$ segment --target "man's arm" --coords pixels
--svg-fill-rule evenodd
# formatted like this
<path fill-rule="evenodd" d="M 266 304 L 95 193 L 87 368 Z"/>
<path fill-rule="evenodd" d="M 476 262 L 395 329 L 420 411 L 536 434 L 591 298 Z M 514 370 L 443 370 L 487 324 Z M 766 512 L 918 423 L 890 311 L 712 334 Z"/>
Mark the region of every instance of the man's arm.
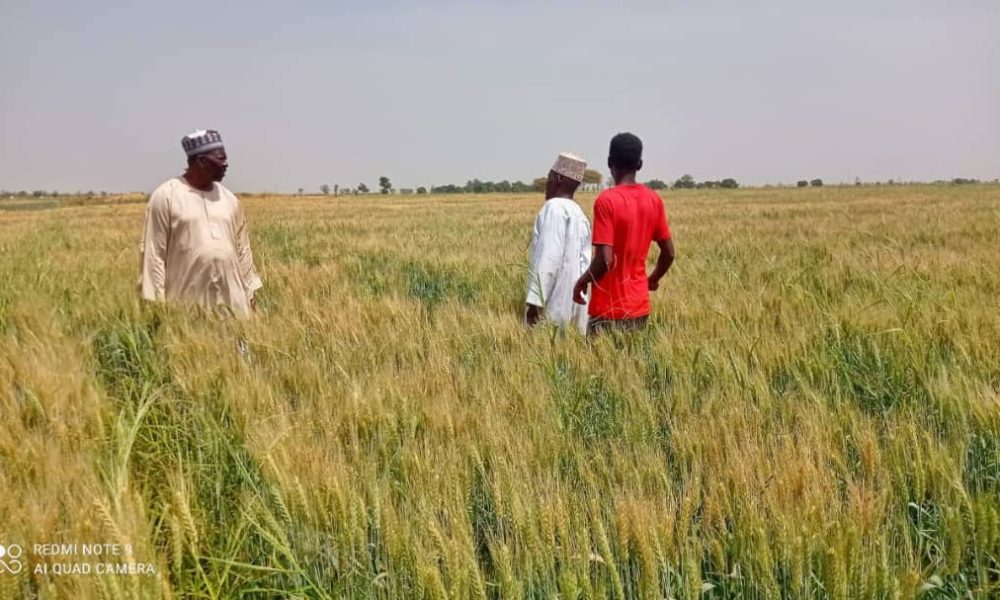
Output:
<path fill-rule="evenodd" d="M 587 271 L 577 280 L 573 290 L 573 300 L 578 304 L 585 305 L 587 301 L 584 296 L 590 284 L 598 282 L 611 268 L 614 258 L 612 243 L 614 239 L 614 210 L 611 198 L 612 190 L 607 190 L 596 198 L 594 209 L 594 217 L 592 233 L 595 252 Z"/>
<path fill-rule="evenodd" d="M 151 301 L 161 301 L 165 299 L 165 263 L 170 235 L 170 214 L 168 197 L 158 190 L 152 194 L 147 204 L 144 228 L 140 248 L 140 265 L 139 290 L 141 299 Z"/>
<path fill-rule="evenodd" d="M 546 205 L 537 217 L 533 235 L 532 252 L 529 268 L 526 303 L 525 321 L 528 326 L 534 326 L 540 319 L 541 311 L 550 298 L 557 279 L 558 272 L 561 267 L 565 243 L 566 229 L 565 220 L 552 208 Z"/>
<path fill-rule="evenodd" d="M 237 201 L 235 213 L 237 232 L 237 250 L 242 279 L 244 283 L 246 293 L 252 309 L 256 306 L 255 292 L 264 285 L 256 271 L 249 239 L 248 227 L 240 205 Z"/>
<path fill-rule="evenodd" d="M 675 258 L 675 251 L 671 232 L 662 200 L 657 195 L 657 222 L 652 236 L 659 248 L 659 255 L 654 270 L 648 277 L 648 290 L 653 291 L 657 290 L 661 279 L 666 275 Z"/>
<path fill-rule="evenodd" d="M 648 288 L 651 292 L 657 290 L 661 279 L 665 276 L 675 259 L 675 250 L 672 238 L 668 238 L 655 241 L 659 248 L 659 254 L 656 265 L 653 272 L 648 277 Z"/>
<path fill-rule="evenodd" d="M 599 282 L 610 269 L 613 258 L 613 249 L 611 245 L 605 244 L 595 244 L 595 250 L 594 257 L 585 273 L 579 278 L 574 286 L 573 295 L 574 302 L 578 304 L 586 304 L 586 300 L 583 295 L 587 291 L 589 284 Z"/>

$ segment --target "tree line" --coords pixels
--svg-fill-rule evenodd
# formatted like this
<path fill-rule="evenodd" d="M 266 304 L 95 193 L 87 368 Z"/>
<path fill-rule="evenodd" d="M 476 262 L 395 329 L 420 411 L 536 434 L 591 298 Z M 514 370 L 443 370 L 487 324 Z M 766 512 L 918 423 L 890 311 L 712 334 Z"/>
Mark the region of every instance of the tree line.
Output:
<path fill-rule="evenodd" d="M 81 197 L 107 197 L 110 193 L 106 191 L 95 192 L 94 191 L 66 193 L 66 192 L 38 190 L 29 191 L 25 190 L 0 190 L 0 198 L 53 198 L 61 196 L 59 195 Z"/>
<path fill-rule="evenodd" d="M 541 192 L 545 190 L 547 177 L 538 177 L 529 182 L 504 180 L 497 182 L 475 179 L 467 181 L 464 185 L 448 184 L 395 189 L 389 177 L 381 176 L 378 186 L 380 194 L 400 193 L 405 194 L 448 194 L 519 193 Z M 671 184 L 661 179 L 646 180 L 645 185 L 655 190 L 678 189 L 735 189 L 741 186 L 734 178 L 715 180 L 696 181 L 690 174 L 685 174 Z M 0 198 L 55 198 L 60 196 L 89 197 L 106 197 L 110 195 L 108 191 L 66 192 L 39 190 L 0 190 Z M 323 184 L 318 187 L 322 195 L 346 195 L 367 194 L 372 191 L 366 184 L 360 183 L 353 188 L 344 186 Z M 597 170 L 586 169 L 581 188 L 585 191 L 599 191 L 602 187 L 602 176 Z M 958 177 L 946 180 L 935 180 L 929 183 L 936 185 L 972 185 L 984 183 L 1000 184 L 1000 178 L 983 181 L 978 179 Z M 856 177 L 854 186 L 907 185 L 919 185 L 927 182 L 893 180 L 865 182 Z M 825 184 L 820 178 L 798 180 L 795 185 L 800 188 L 811 187 L 821 187 Z M 305 187 L 297 190 L 298 195 L 305 194 Z M 609 179 L 604 183 L 608 188 L 614 183 Z M 775 187 L 773 183 L 762 187 Z M 776 186 L 784 187 L 782 183 Z"/>

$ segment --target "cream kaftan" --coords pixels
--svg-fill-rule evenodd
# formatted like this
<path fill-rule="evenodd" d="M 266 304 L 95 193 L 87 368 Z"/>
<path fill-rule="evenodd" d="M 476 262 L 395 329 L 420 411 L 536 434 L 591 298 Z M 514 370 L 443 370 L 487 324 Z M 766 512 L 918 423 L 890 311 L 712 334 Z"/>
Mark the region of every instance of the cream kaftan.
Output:
<path fill-rule="evenodd" d="M 227 306 L 239 317 L 248 317 L 251 313 L 251 300 L 262 283 L 255 269 L 246 223 L 238 200 L 234 194 L 217 182 L 210 193 L 191 187 L 182 176 L 167 181 L 154 190 L 147 205 L 145 226 L 141 244 L 140 294 L 143 299 L 154 301 L 189 301 L 208 307 Z"/>

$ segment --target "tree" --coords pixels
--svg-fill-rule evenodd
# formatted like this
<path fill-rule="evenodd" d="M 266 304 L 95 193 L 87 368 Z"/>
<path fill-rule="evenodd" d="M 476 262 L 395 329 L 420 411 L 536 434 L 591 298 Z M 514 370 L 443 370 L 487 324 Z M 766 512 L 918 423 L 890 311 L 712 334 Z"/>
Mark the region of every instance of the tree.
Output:
<path fill-rule="evenodd" d="M 696 184 L 692 176 L 687 173 L 680 178 L 676 180 L 673 186 L 676 189 L 692 189 L 696 187 Z"/>
<path fill-rule="evenodd" d="M 536 192 L 544 192 L 546 189 L 548 177 L 540 177 L 533 179 L 532 184 L 532 190 Z"/>
<path fill-rule="evenodd" d="M 421 186 L 416 189 L 416 193 L 419 194 L 425 194 L 427 193 L 427 189 L 423 186 Z"/>
<path fill-rule="evenodd" d="M 819 187 L 823 186 L 823 183 L 821 179 L 817 178 L 815 179 L 814 179 L 809 182 L 812 187 Z"/>
<path fill-rule="evenodd" d="M 335 184 L 334 187 L 334 195 L 339 195 L 340 190 L 339 188 L 339 184 Z"/>
<path fill-rule="evenodd" d="M 390 179 L 386 176 L 379 177 L 379 185 L 381 192 L 381 194 L 386 195 L 390 193 L 392 186 Z"/>
<path fill-rule="evenodd" d="M 599 186 L 602 181 L 602 176 L 600 172 L 596 170 L 592 169 L 586 169 L 583 177 L 582 184 L 595 184 Z"/>
<path fill-rule="evenodd" d="M 664 181 L 657 179 L 652 180 L 648 181 L 644 184 L 651 189 L 656 190 L 664 190 L 668 188 L 668 185 Z"/>
<path fill-rule="evenodd" d="M 320 186 L 320 190 L 323 195 L 328 195 L 330 191 L 330 189 L 329 185 L 325 184 L 324 184 Z"/>
<path fill-rule="evenodd" d="M 720 187 L 728 189 L 734 189 L 739 187 L 738 182 L 733 178 L 724 178 L 720 183 Z"/>
<path fill-rule="evenodd" d="M 297 191 L 298 191 L 298 195 L 302 195 L 304 192 L 304 188 L 299 187 Z"/>
<path fill-rule="evenodd" d="M 797 183 L 797 187 L 804 188 L 802 187 L 807 187 L 809 184 L 809 182 L 805 180 L 799 180 Z"/>
<path fill-rule="evenodd" d="M 363 183 L 361 183 L 357 186 L 357 190 L 359 193 L 366 194 L 369 192 L 369 188 Z"/>

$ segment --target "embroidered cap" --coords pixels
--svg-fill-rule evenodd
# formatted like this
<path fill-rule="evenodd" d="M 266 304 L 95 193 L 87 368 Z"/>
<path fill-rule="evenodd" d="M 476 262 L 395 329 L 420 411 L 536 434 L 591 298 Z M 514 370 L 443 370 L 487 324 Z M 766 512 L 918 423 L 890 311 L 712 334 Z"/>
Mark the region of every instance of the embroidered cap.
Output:
<path fill-rule="evenodd" d="M 557 173 L 578 182 L 582 182 L 587 163 L 584 159 L 571 153 L 565 152 L 559 154 L 552 170 Z"/>
<path fill-rule="evenodd" d="M 187 135 L 182 138 L 182 146 L 188 157 L 202 154 L 217 149 L 223 148 L 224 146 L 221 136 L 217 130 L 197 130 Z"/>

